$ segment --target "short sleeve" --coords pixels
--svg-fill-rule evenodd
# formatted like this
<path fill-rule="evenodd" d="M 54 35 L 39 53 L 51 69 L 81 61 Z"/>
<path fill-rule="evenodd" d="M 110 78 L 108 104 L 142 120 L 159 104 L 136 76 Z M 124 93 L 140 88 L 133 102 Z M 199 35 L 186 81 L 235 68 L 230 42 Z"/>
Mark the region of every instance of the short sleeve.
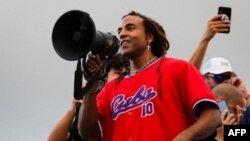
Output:
<path fill-rule="evenodd" d="M 195 117 L 199 117 L 200 113 L 208 106 L 214 107 L 218 108 L 217 104 L 215 100 L 215 96 L 214 95 L 208 86 L 205 82 L 204 79 L 200 73 L 191 63 L 187 63 L 186 69 L 185 73 L 183 73 L 184 76 L 183 77 L 185 81 L 186 87 L 184 91 L 187 91 L 185 92 L 184 93 L 186 98 L 186 102 L 187 102 L 189 106 L 188 108 L 193 112 L 194 112 Z"/>

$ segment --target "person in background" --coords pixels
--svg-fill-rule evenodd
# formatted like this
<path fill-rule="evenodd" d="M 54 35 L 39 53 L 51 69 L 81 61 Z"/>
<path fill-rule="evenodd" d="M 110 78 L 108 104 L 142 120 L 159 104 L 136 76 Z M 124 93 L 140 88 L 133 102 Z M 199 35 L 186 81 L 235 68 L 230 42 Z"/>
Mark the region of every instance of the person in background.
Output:
<path fill-rule="evenodd" d="M 249 107 L 250 107 L 250 94 L 247 94 L 245 98 L 246 100 L 246 106 Z"/>
<path fill-rule="evenodd" d="M 243 96 L 246 102 L 246 106 L 248 106 L 250 105 L 250 101 L 248 91 L 246 87 L 244 82 L 238 77 L 237 76 L 235 72 L 233 72 L 232 67 L 230 63 L 227 59 L 220 57 L 214 57 L 205 62 L 205 63 L 201 71 L 203 72 L 201 72 L 204 77 L 205 81 L 210 88 L 212 89 L 219 84 L 223 83 L 227 83 L 232 85 L 234 86 L 241 91 L 241 93 Z"/>
<path fill-rule="evenodd" d="M 72 102 L 71 106 L 67 111 L 65 115 L 60 119 L 54 128 L 49 135 L 48 140 L 49 141 L 72 141 L 70 140 L 79 141 L 84 141 L 80 138 L 81 137 L 77 135 L 77 137 L 72 136 L 69 131 L 72 126 L 72 123 L 75 118 L 77 110 L 76 112 L 77 105 L 78 106 L 84 102 L 81 98 L 80 100 L 73 99 Z M 125 57 L 119 53 L 114 56 L 111 59 L 107 66 L 106 71 L 107 73 L 105 82 L 107 82 L 107 83 L 117 78 L 129 68 L 129 60 Z"/>
<path fill-rule="evenodd" d="M 223 126 L 226 125 L 241 124 L 245 124 L 250 125 L 250 100 L 248 91 L 243 80 L 239 78 L 235 72 L 233 72 L 231 64 L 227 59 L 220 57 L 214 57 L 205 62 L 201 70 L 201 66 L 210 41 L 213 39 L 216 34 L 227 30 L 230 25 L 230 21 L 221 21 L 220 19 L 223 15 L 216 15 L 208 21 L 208 25 L 206 30 L 198 46 L 190 58 L 190 62 L 193 63 L 196 68 L 200 70 L 204 77 L 204 79 L 208 86 L 212 89 L 216 96 L 216 99 L 219 105 L 225 101 L 226 101 L 229 108 L 225 112 L 221 111 L 222 126 L 216 130 L 216 135 L 215 140 L 222 141 L 224 140 Z"/>
<path fill-rule="evenodd" d="M 221 83 L 221 84 L 216 85 L 212 90 L 215 95 L 216 99 L 217 100 L 219 105 L 222 109 L 227 109 L 223 111 L 222 110 L 221 119 L 223 124 L 221 127 L 217 128 L 217 133 L 215 139 L 218 141 L 223 141 L 224 139 L 224 125 L 238 125 L 242 123 L 243 119 L 243 114 L 245 110 L 245 100 L 241 91 L 234 86 L 230 84 L 225 83 Z M 227 106 L 225 108 L 221 107 L 223 106 Z M 224 103 L 227 105 L 222 104 L 220 103 Z"/>
<path fill-rule="evenodd" d="M 221 20 L 223 16 L 223 14 L 219 14 L 211 18 L 208 22 L 207 27 L 199 43 L 197 48 L 196 48 L 189 61 L 199 70 L 203 71 L 203 76 L 205 74 L 204 73 L 208 73 L 208 71 L 204 72 L 206 71 L 201 70 L 201 66 L 205 55 L 209 44 L 212 39 L 214 38 L 217 33 L 219 33 L 227 31 L 231 24 L 231 21 L 229 21 Z M 225 72 L 221 72 L 220 80 L 224 79 L 222 80 L 224 81 L 216 81 L 222 83 L 228 83 L 233 85 L 239 89 L 242 93 L 244 96 L 246 100 L 246 106 L 250 106 L 250 96 L 243 80 L 238 77 L 235 72 L 232 71 L 232 67 L 230 63 L 227 59 L 220 57 L 219 61 L 217 57 L 218 62 L 224 62 L 230 66 L 226 69 L 231 73 L 231 78 L 229 73 L 221 74 Z M 205 80 L 209 87 L 212 88 L 218 84 L 220 84 L 213 80 L 213 78 L 214 74 L 207 74 L 208 77 L 205 76 Z M 212 60 L 215 60 L 214 63 L 217 59 L 215 58 L 211 59 L 204 64 L 208 65 L 204 65 L 203 69 L 206 69 L 210 65 Z M 220 64 L 217 65 L 220 66 Z"/>
<path fill-rule="evenodd" d="M 71 106 L 67 111 L 65 114 L 58 122 L 50 133 L 48 137 L 48 141 L 71 141 L 72 139 L 69 131 L 72 125 L 72 123 L 75 117 L 76 111 L 76 106 L 82 103 L 82 100 L 78 100 L 74 99 L 73 98 Z"/>
<path fill-rule="evenodd" d="M 190 63 L 186 61 L 173 58 L 166 57 L 167 50 L 169 49 L 169 43 L 166 37 L 166 33 L 160 24 L 154 20 L 142 14 L 133 11 L 122 18 L 121 26 L 117 29 L 120 38 L 121 44 L 120 50 L 123 55 L 129 58 L 130 62 L 130 71 L 118 79 L 106 84 L 102 90 L 97 95 L 95 91 L 97 84 L 91 88 L 90 92 L 86 94 L 84 98 L 85 104 L 81 106 L 79 114 L 78 126 L 78 130 L 82 138 L 90 139 L 101 137 L 106 141 L 127 140 L 145 141 L 149 140 L 166 141 L 183 141 L 200 140 L 205 139 L 211 135 L 221 123 L 220 114 L 214 96 L 211 91 L 206 85 L 198 70 Z M 103 65 L 98 55 L 90 55 L 86 63 L 87 68 L 94 76 L 98 75 Z"/>
<path fill-rule="evenodd" d="M 235 72 L 231 72 L 232 76 L 231 75 L 231 79 L 230 79 L 225 82 L 233 85 L 237 87 L 242 93 L 246 101 L 246 107 L 250 106 L 250 96 L 248 92 L 247 88 L 243 80 L 239 78 Z"/>
<path fill-rule="evenodd" d="M 209 87 L 210 88 L 212 89 L 217 85 L 221 83 L 224 83 L 230 80 L 232 76 L 232 67 L 229 61 L 224 58 L 220 57 L 214 57 L 205 62 L 205 63 L 201 71 L 201 72 L 205 79 L 205 81 Z"/>

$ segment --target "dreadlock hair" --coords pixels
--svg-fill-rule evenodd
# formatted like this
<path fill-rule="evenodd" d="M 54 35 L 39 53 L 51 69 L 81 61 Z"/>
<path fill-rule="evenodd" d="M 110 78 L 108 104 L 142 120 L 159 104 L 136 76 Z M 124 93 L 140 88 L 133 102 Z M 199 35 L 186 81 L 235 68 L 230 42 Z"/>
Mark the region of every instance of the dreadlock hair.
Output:
<path fill-rule="evenodd" d="M 137 16 L 143 19 L 143 23 L 146 35 L 147 34 L 152 34 L 154 38 L 151 44 L 151 48 L 153 55 L 158 57 L 162 57 L 160 61 L 158 68 L 157 66 L 157 71 L 159 75 L 158 84 L 158 90 L 160 98 L 162 98 L 162 91 L 161 86 L 162 74 L 161 67 L 164 61 L 164 57 L 167 53 L 168 49 L 170 48 L 170 44 L 166 36 L 165 30 L 163 28 L 159 23 L 152 19 L 146 16 L 134 11 L 131 11 L 126 15 L 122 17 L 122 19 L 128 16 Z"/>
<path fill-rule="evenodd" d="M 152 34 L 154 38 L 153 42 L 151 43 L 151 47 L 153 55 L 158 57 L 165 56 L 170 46 L 169 41 L 167 40 L 165 32 L 163 28 L 159 23 L 152 19 L 146 16 L 134 11 L 132 11 L 127 14 L 128 15 L 123 16 L 123 18 L 122 19 L 128 16 L 137 16 L 143 19 L 143 24 L 145 29 L 145 33 L 148 34 Z"/>

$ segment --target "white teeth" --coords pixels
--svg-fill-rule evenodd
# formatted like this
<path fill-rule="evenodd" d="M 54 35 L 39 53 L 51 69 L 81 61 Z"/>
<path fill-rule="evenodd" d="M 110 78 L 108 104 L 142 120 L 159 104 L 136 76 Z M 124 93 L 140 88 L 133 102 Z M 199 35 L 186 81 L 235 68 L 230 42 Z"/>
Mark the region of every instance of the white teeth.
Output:
<path fill-rule="evenodd" d="M 129 43 L 129 41 L 122 41 L 121 44 L 122 45 Z"/>
<path fill-rule="evenodd" d="M 126 41 L 124 42 L 123 43 L 123 44 L 127 44 L 129 42 Z"/>

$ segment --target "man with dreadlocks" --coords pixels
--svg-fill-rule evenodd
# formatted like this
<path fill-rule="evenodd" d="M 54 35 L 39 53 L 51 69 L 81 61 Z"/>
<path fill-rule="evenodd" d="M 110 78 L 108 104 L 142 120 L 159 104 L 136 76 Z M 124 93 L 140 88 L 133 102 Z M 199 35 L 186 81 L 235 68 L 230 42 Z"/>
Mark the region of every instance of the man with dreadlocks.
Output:
<path fill-rule="evenodd" d="M 102 136 L 105 141 L 129 140 L 140 141 L 150 141 L 154 140 L 161 141 L 182 141 L 201 140 L 205 139 L 211 135 L 221 123 L 219 110 L 213 95 L 207 86 L 198 70 L 191 64 L 183 60 L 166 57 L 166 53 L 169 48 L 169 43 L 166 37 L 164 29 L 156 21 L 133 11 L 122 18 L 121 26 L 117 29 L 120 39 L 120 50 L 122 54 L 129 58 L 130 62 L 130 69 L 118 78 L 106 84 L 102 90 L 97 94 L 95 94 L 96 84 L 91 89 L 84 97 L 84 105 L 81 105 L 78 125 L 78 129 L 81 136 L 88 139 L 95 138 Z M 90 55 L 86 63 L 85 69 L 95 75 L 99 73 L 103 65 L 98 55 Z"/>

